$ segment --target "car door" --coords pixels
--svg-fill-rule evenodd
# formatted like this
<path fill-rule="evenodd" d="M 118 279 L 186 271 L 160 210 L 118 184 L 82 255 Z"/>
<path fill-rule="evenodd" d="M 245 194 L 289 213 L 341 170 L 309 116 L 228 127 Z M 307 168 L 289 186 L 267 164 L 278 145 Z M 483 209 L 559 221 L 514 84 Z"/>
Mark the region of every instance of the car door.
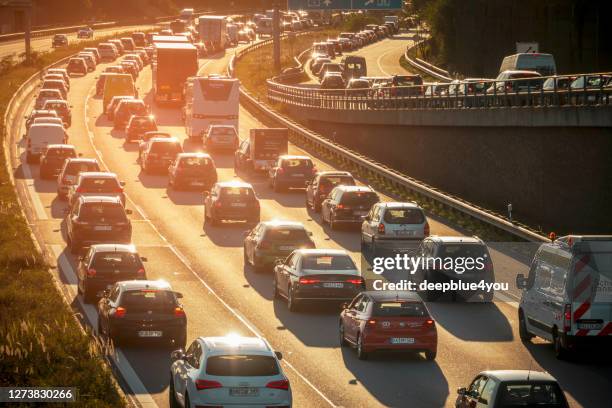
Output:
<path fill-rule="evenodd" d="M 299 260 L 300 256 L 296 253 L 292 253 L 287 259 L 283 265 L 281 269 L 282 277 L 281 276 L 283 292 L 287 297 L 289 293 L 289 288 L 292 282 L 292 277 L 296 276 Z"/>
<path fill-rule="evenodd" d="M 90 265 L 93 255 L 94 250 L 90 247 L 85 255 L 79 259 L 78 264 L 77 272 L 78 284 L 82 290 L 84 287 L 84 283 L 87 277 L 86 271 L 89 270 Z"/>
<path fill-rule="evenodd" d="M 472 382 L 463 395 L 460 396 L 457 406 L 461 408 L 478 408 L 478 399 L 487 381 L 487 377 L 482 375 L 478 375 Z"/>
<path fill-rule="evenodd" d="M 362 225 L 362 240 L 365 242 L 372 242 L 375 232 L 374 225 L 375 225 L 378 213 L 380 210 L 380 204 L 375 204 L 370 210 L 364 221 Z"/>
<path fill-rule="evenodd" d="M 356 335 L 356 327 L 357 327 L 355 318 L 357 313 L 358 309 L 357 309 L 361 303 L 364 296 L 363 294 L 359 294 L 351 303 L 348 307 L 346 312 L 343 316 L 343 321 L 346 339 L 354 343 L 356 340 L 355 333 Z"/>
<path fill-rule="evenodd" d="M 245 240 L 245 246 L 246 250 L 247 258 L 250 262 L 254 262 L 254 256 L 255 248 L 259 241 L 260 236 L 260 232 L 263 226 L 260 224 L 255 227 L 250 231 Z"/>
<path fill-rule="evenodd" d="M 195 355 L 196 351 L 200 346 L 198 340 L 194 340 L 192 344 L 188 348 L 185 353 L 185 357 L 181 360 L 177 361 L 175 366 L 174 385 L 177 399 L 183 406 L 185 401 L 185 395 L 187 388 L 187 383 L 191 381 L 190 375 L 195 368 L 194 366 L 199 366 L 199 361 L 196 362 Z"/>
<path fill-rule="evenodd" d="M 306 191 L 307 199 L 307 203 L 312 205 L 315 201 L 315 195 L 318 187 L 318 183 L 320 176 L 315 175 L 308 185 L 307 186 Z"/>

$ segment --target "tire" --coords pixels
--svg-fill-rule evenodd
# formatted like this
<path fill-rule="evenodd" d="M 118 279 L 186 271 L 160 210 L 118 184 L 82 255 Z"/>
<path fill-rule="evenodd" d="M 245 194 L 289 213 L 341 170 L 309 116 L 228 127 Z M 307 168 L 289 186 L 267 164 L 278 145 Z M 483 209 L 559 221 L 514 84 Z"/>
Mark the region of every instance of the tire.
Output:
<path fill-rule="evenodd" d="M 344 331 L 344 327 L 342 323 L 340 323 L 339 328 L 339 339 L 340 347 L 343 348 L 347 346 L 348 346 L 348 342 L 346 340 Z"/>
<path fill-rule="evenodd" d="M 332 230 L 336 230 L 338 226 L 334 219 L 334 217 L 330 212 L 329 219 L 329 225 Z"/>
<path fill-rule="evenodd" d="M 526 343 L 531 341 L 531 340 L 534 336 L 529 332 L 527 327 L 523 311 L 519 309 L 519 336 L 521 340 L 521 341 Z"/>
<path fill-rule="evenodd" d="M 357 356 L 359 360 L 367 360 L 369 356 L 369 354 L 367 352 L 363 351 L 362 338 L 361 334 L 358 335 L 357 344 Z"/>
<path fill-rule="evenodd" d="M 561 339 L 556 330 L 553 333 L 553 347 L 555 355 L 555 357 L 559 360 L 567 360 L 569 356 L 569 352 L 563 345 L 561 341 Z"/>
<path fill-rule="evenodd" d="M 169 407 L 172 408 L 180 408 L 180 406 L 176 398 L 175 391 L 174 383 L 172 373 L 170 373 L 169 392 Z"/>
<path fill-rule="evenodd" d="M 291 287 L 289 287 L 287 299 L 287 305 L 290 312 L 298 312 L 299 310 L 299 305 L 300 307 L 299 301 L 294 298 L 293 291 Z"/>
<path fill-rule="evenodd" d="M 430 361 L 434 361 L 437 355 L 437 351 L 433 351 L 429 350 L 425 352 L 425 354 L 426 360 Z"/>

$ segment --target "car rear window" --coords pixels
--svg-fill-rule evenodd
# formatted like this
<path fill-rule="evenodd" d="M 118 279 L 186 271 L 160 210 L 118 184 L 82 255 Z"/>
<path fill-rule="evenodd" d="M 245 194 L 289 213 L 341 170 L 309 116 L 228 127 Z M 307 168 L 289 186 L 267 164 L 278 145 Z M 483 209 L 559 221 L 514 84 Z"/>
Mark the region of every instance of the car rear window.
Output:
<path fill-rule="evenodd" d="M 313 164 L 311 160 L 303 159 L 284 159 L 282 162 L 282 167 L 285 168 L 312 168 Z"/>
<path fill-rule="evenodd" d="M 151 147 L 151 152 L 154 153 L 178 153 L 182 151 L 182 149 L 179 143 L 173 142 L 158 142 L 153 144 Z"/>
<path fill-rule="evenodd" d="M 424 214 L 420 209 L 416 208 L 387 208 L 383 217 L 384 221 L 388 224 L 422 224 L 425 220 Z"/>
<path fill-rule="evenodd" d="M 376 193 L 372 192 L 346 192 L 342 195 L 341 202 L 343 204 L 349 206 L 363 205 L 370 206 L 378 202 L 379 199 Z"/>
<path fill-rule="evenodd" d="M 274 376 L 279 374 L 279 368 L 275 359 L 271 356 L 255 355 L 224 355 L 222 356 L 213 356 L 208 358 L 206 362 L 206 374 L 214 376 L 232 376 L 243 377 L 266 376 Z"/>
<path fill-rule="evenodd" d="M 465 257 L 463 258 L 471 257 L 469 258 L 487 257 L 487 252 L 486 248 L 482 245 L 478 244 L 444 244 L 440 249 L 440 253 L 438 256 L 442 258 L 448 257 L 452 258 Z"/>
<path fill-rule="evenodd" d="M 264 237 L 265 240 L 273 241 L 278 242 L 300 242 L 308 240 L 308 235 L 304 229 L 292 228 L 273 228 L 267 230 Z"/>
<path fill-rule="evenodd" d="M 221 196 L 228 197 L 253 197 L 254 195 L 253 191 L 249 188 L 243 187 L 226 187 L 221 189 Z"/>
<path fill-rule="evenodd" d="M 141 262 L 137 254 L 126 252 L 96 252 L 91 266 L 97 271 L 118 270 L 132 270 L 141 267 Z"/>
<path fill-rule="evenodd" d="M 153 310 L 154 311 L 168 311 L 173 310 L 176 306 L 176 299 L 174 293 L 168 290 L 148 289 L 141 290 L 128 290 L 121 295 L 120 304 L 123 307 L 129 312 L 141 312 Z"/>
<path fill-rule="evenodd" d="M 67 166 L 65 173 L 67 175 L 76 175 L 81 172 L 85 172 L 98 171 L 100 170 L 98 164 L 94 162 L 87 163 L 72 163 Z"/>
<path fill-rule="evenodd" d="M 67 158 L 72 157 L 76 157 L 76 154 L 74 150 L 70 149 L 51 149 L 47 151 L 47 156 Z"/>
<path fill-rule="evenodd" d="M 502 407 L 524 407 L 539 406 L 548 407 L 565 407 L 565 400 L 559 387 L 556 383 L 518 383 L 504 384 L 502 383 L 499 390 L 500 394 L 499 400 Z"/>
<path fill-rule="evenodd" d="M 79 216 L 82 220 L 91 221 L 95 221 L 97 222 L 103 220 L 111 222 L 121 222 L 126 220 L 125 212 L 123 208 L 120 204 L 102 203 L 86 203 L 81 208 Z"/>
<path fill-rule="evenodd" d="M 428 314 L 423 304 L 415 302 L 390 301 L 392 302 L 378 302 L 374 303 L 372 315 L 374 316 L 395 317 L 426 317 Z"/>
<path fill-rule="evenodd" d="M 195 168 L 206 167 L 210 165 L 210 161 L 208 158 L 202 157 L 185 157 L 180 160 L 179 166 L 182 168 Z"/>
<path fill-rule="evenodd" d="M 357 268 L 351 258 L 347 255 L 307 255 L 303 257 L 302 264 L 302 269 L 317 270 L 352 270 Z"/>
<path fill-rule="evenodd" d="M 88 178 L 83 178 L 79 185 L 86 190 L 92 190 L 98 192 L 113 192 L 120 187 L 118 181 L 114 178 L 106 177 L 102 178 L 86 177 Z"/>
<path fill-rule="evenodd" d="M 322 186 L 330 187 L 332 186 L 334 187 L 340 185 L 355 185 L 355 182 L 353 178 L 348 176 L 326 176 L 321 178 L 319 184 Z"/>

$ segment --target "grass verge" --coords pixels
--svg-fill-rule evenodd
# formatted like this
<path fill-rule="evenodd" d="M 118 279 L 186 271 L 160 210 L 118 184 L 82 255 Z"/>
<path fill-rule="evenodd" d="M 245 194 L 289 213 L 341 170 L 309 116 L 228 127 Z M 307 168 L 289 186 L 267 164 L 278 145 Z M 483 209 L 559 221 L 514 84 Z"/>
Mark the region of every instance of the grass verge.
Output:
<path fill-rule="evenodd" d="M 16 193 L 8 175 L 3 143 L 0 158 L 0 283 L 0 362 L 0 386 L 68 386 L 77 388 L 79 396 L 78 406 L 89 407 L 122 407 L 127 404 L 117 389 L 109 367 L 104 361 L 102 349 L 89 332 L 83 333 L 74 317 L 74 312 L 63 300 L 44 261 L 31 238 L 27 221 L 22 214 Z M 3 135 L 7 134 L 3 121 L 9 101 L 23 82 L 42 68 L 76 52 L 83 47 L 95 45 L 99 39 L 34 56 L 32 65 L 14 64 L 8 58 L 2 61 L 0 75 L 0 125 Z"/>

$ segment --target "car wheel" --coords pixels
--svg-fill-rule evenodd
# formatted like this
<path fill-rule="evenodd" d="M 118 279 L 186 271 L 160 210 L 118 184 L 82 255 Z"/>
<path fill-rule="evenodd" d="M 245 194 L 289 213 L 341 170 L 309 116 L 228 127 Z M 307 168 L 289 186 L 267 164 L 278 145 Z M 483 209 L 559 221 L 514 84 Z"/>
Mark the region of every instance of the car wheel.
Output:
<path fill-rule="evenodd" d="M 563 345 L 560 337 L 556 330 L 553 333 L 553 345 L 555 356 L 557 359 L 562 360 L 566 360 L 568 357 L 569 352 L 568 351 Z"/>
<path fill-rule="evenodd" d="M 332 230 L 336 230 L 338 226 L 334 218 L 336 218 L 330 212 L 329 219 L 329 223 L 330 227 Z"/>
<path fill-rule="evenodd" d="M 425 353 L 426 360 L 431 361 L 435 360 L 435 359 L 437 355 L 437 351 L 435 351 L 427 350 Z"/>
<path fill-rule="evenodd" d="M 342 323 L 340 323 L 339 328 L 339 339 L 340 347 L 346 347 L 348 344 L 345 337 L 345 332 L 344 327 Z"/>
<path fill-rule="evenodd" d="M 170 373 L 169 392 L 169 404 L 170 408 L 180 408 L 180 406 L 176 398 L 174 383 L 173 377 L 172 373 Z"/>
<path fill-rule="evenodd" d="M 363 360 L 367 360 L 368 356 L 368 353 L 363 350 L 363 346 L 362 335 L 360 334 L 358 335 L 357 344 L 357 355 L 358 359 Z"/>
<path fill-rule="evenodd" d="M 520 339 L 524 342 L 529 342 L 533 337 L 533 335 L 528 331 L 523 311 L 519 309 L 519 335 Z"/>
<path fill-rule="evenodd" d="M 293 312 L 297 312 L 299 309 L 299 303 L 297 299 L 296 300 L 294 296 L 292 287 L 289 287 L 288 294 L 288 298 L 287 303 L 288 301 L 288 307 L 289 311 Z"/>

